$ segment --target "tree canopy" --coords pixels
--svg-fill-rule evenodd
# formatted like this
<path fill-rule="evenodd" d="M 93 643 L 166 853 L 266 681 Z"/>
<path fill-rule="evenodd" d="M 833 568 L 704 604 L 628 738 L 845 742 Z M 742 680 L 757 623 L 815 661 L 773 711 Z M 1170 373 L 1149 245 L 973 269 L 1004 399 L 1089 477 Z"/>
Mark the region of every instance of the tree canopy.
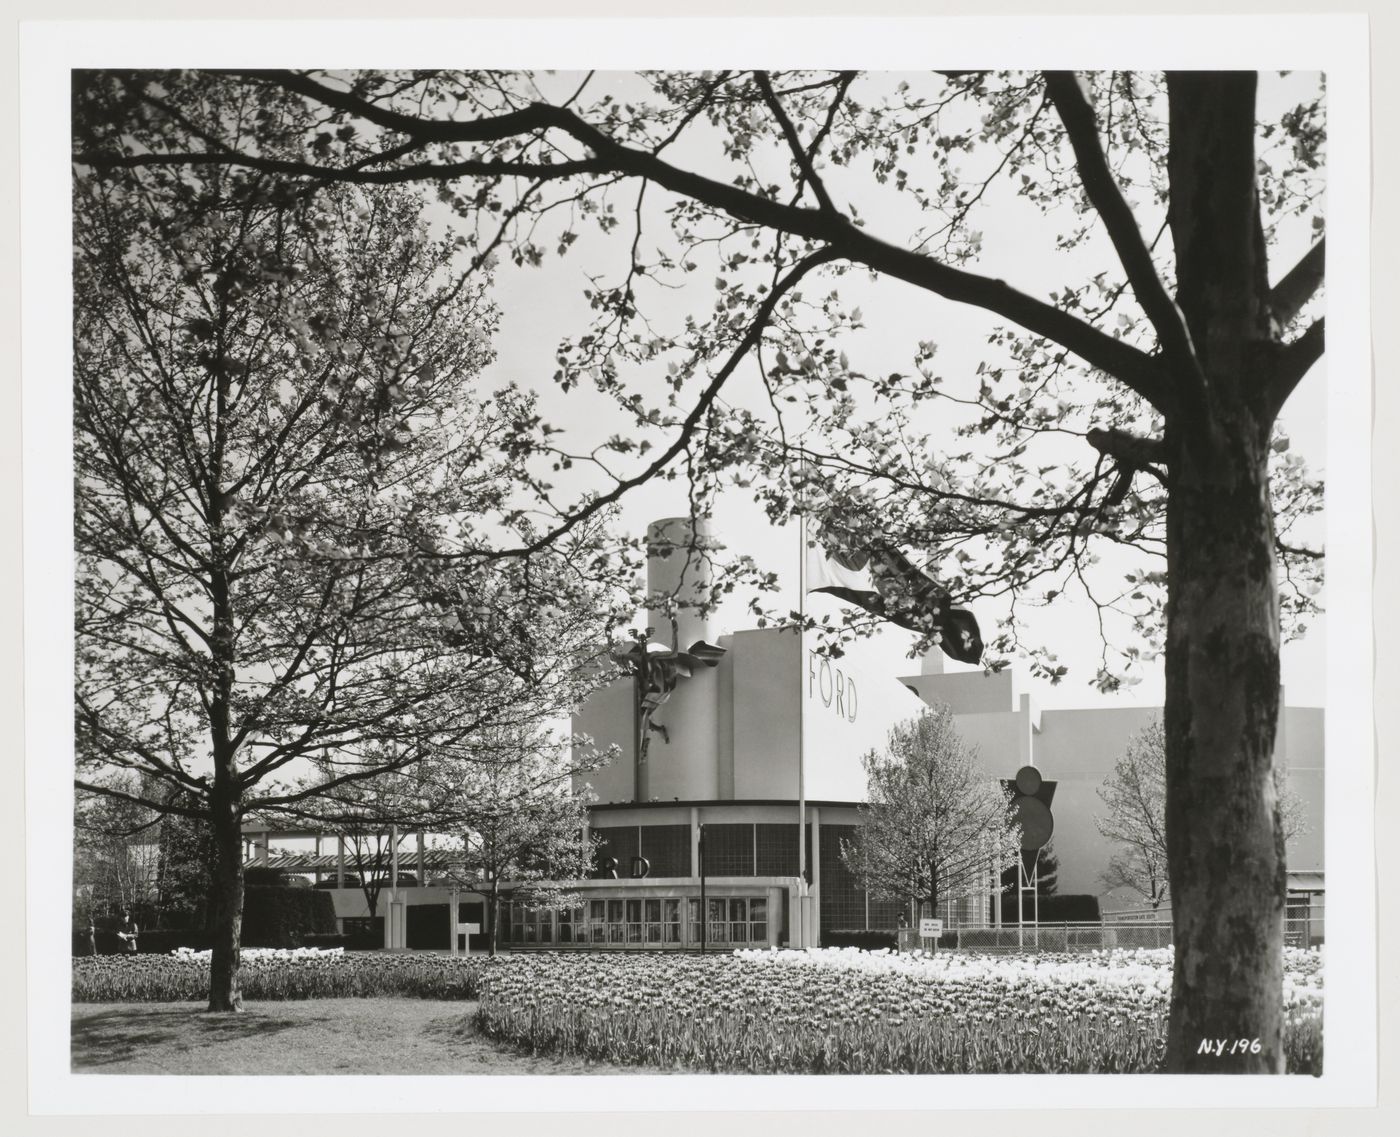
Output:
<path fill-rule="evenodd" d="M 534 554 L 503 560 L 458 554 L 526 538 L 531 487 L 512 454 L 516 438 L 538 429 L 533 396 L 517 389 L 479 390 L 495 318 L 480 279 L 453 269 L 454 243 L 428 231 L 417 192 L 343 186 L 291 194 L 233 169 L 139 170 L 119 179 L 80 172 L 75 182 L 74 430 L 77 570 L 77 739 L 79 788 L 209 822 L 215 837 L 218 879 L 210 883 L 223 933 L 215 977 L 236 974 L 242 818 L 252 810 L 295 815 L 308 800 L 418 761 L 425 746 L 492 726 L 529 726 L 567 711 L 598 677 L 593 656 L 625 611 L 598 567 L 602 516 Z M 293 112 L 212 83 L 188 107 L 266 145 Z M 124 790 L 111 773 L 137 772 L 141 792 Z M 236 1006 L 236 987 L 218 997 Z"/>
<path fill-rule="evenodd" d="M 589 274 L 590 325 L 558 346 L 556 382 L 564 393 L 588 384 L 615 401 L 631 426 L 600 447 L 570 453 L 544 429 L 530 437 L 526 463 L 571 471 L 567 489 L 541 486 L 547 521 L 501 555 L 528 555 L 580 530 L 632 488 L 654 477 L 684 477 L 700 506 L 724 484 L 747 485 L 778 521 L 802 509 L 832 546 L 910 548 L 935 570 L 955 602 L 1002 596 L 1012 610 L 993 653 L 1028 648 L 1035 672 L 1053 680 L 1064 673 L 1051 652 L 1021 643 L 1017 609 L 1083 589 L 1104 621 L 1117 611 L 1141 636 L 1099 668 L 1099 685 L 1112 690 L 1144 659 L 1165 653 L 1168 856 L 1177 949 L 1168 1055 L 1171 1069 L 1194 1069 L 1193 1039 L 1223 1032 L 1265 1041 L 1231 1068 L 1281 1070 L 1283 877 L 1273 776 L 1281 635 L 1315 611 L 1322 554 L 1297 524 L 1319 508 L 1320 488 L 1276 428 L 1280 408 L 1322 354 L 1324 91 L 1322 76 L 1262 77 L 1253 72 L 943 73 L 908 77 L 843 71 L 720 71 L 673 73 L 388 72 L 243 71 L 218 76 L 252 104 L 284 99 L 297 110 L 287 130 L 234 134 L 200 109 L 201 74 L 108 73 L 78 100 L 77 160 L 105 177 L 126 171 L 225 170 L 297 191 L 316 185 L 428 182 L 455 217 L 454 239 L 475 272 L 502 256 L 532 266 L 598 237 L 616 259 Z M 865 366 L 864 313 L 854 297 L 868 276 L 897 284 L 925 303 L 901 331 L 908 362 L 893 368 Z M 983 357 L 966 375 L 943 376 L 932 362 L 940 345 L 967 335 L 945 300 L 992 319 Z M 984 269 L 987 247 L 1003 241 L 1020 251 L 1025 285 Z M 682 290 L 684 313 L 663 321 L 657 299 Z M 1129 552 L 1125 570 L 1106 551 Z"/>

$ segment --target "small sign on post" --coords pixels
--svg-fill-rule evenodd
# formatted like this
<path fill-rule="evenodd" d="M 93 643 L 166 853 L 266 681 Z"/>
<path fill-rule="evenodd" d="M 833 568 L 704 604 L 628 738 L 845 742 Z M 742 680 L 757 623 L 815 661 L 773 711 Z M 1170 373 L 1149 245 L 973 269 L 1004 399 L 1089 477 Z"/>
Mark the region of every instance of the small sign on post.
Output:
<path fill-rule="evenodd" d="M 465 953 L 469 953 L 469 937 L 480 933 L 481 929 L 479 922 L 459 922 L 455 925 L 452 949 L 454 955 L 459 948 Z"/>
<path fill-rule="evenodd" d="M 919 922 L 919 934 L 921 938 L 936 938 L 942 935 L 943 927 L 943 921 L 938 918 L 921 918 Z"/>

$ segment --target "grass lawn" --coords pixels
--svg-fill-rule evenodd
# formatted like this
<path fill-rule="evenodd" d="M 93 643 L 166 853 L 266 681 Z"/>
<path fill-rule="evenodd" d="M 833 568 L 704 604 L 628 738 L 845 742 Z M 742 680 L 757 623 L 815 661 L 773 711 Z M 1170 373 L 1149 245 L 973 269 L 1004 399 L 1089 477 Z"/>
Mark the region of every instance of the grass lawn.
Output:
<path fill-rule="evenodd" d="M 550 1057 L 535 1057 L 477 1035 L 474 1023 L 476 1002 L 383 998 L 246 1003 L 242 1015 L 209 1015 L 199 1003 L 75 1004 L 72 1009 L 71 1059 L 73 1072 L 99 1074 L 205 1074 L 270 1075 L 340 1074 L 467 1075 L 636 1073 L 640 1070 Z"/>

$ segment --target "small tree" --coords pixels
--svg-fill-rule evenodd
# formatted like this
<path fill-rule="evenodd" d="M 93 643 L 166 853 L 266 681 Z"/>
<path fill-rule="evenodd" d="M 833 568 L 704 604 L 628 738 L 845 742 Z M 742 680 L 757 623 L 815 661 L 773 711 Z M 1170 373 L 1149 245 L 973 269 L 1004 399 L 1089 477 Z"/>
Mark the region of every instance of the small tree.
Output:
<path fill-rule="evenodd" d="M 1109 812 L 1094 817 L 1099 833 L 1120 845 L 1100 879 L 1108 889 L 1127 888 L 1139 894 L 1154 911 L 1169 900 L 1166 822 L 1166 736 L 1162 720 L 1153 720 L 1133 737 L 1097 792 Z M 1284 841 L 1305 832 L 1301 799 L 1283 786 L 1279 768 L 1274 769 L 1274 789 L 1277 797 Z"/>
<path fill-rule="evenodd" d="M 465 878 L 479 880 L 488 897 L 486 928 L 491 955 L 497 952 L 502 898 L 516 899 L 538 907 L 562 907 L 577 901 L 560 883 L 584 878 L 591 863 L 594 841 L 585 838 L 590 795 L 573 792 L 572 777 L 586 768 L 569 760 L 569 744 L 543 730 L 500 729 L 474 739 L 470 748 L 433 760 L 433 776 L 452 808 L 461 837 L 459 854 Z"/>
<path fill-rule="evenodd" d="M 941 900 L 952 900 L 992 890 L 1008 867 L 1014 870 L 1019 846 L 1019 830 L 1009 812 L 1009 793 L 980 767 L 976 748 L 966 745 L 955 731 L 951 709 L 943 705 L 893 727 L 885 754 L 872 751 L 864 757 L 869 805 L 862 810 L 864 823 L 854 841 L 842 841 L 841 858 L 868 891 L 883 897 L 915 902 L 932 915 Z"/>

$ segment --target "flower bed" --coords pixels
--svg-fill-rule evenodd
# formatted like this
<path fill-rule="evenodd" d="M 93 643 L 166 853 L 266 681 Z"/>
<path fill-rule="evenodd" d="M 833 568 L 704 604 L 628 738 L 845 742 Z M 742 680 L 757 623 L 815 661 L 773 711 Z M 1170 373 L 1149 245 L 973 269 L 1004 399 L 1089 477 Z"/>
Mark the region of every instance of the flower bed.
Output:
<path fill-rule="evenodd" d="M 1117 951 L 1078 955 L 994 956 L 943 953 L 932 956 L 834 949 L 822 951 L 742 951 L 722 956 L 532 953 L 481 976 L 479 1024 L 484 1033 L 534 1049 L 618 1063 L 766 1073 L 1149 1072 L 1158 1068 L 1165 1045 L 1165 1018 L 1171 983 L 1171 950 Z M 1287 952 L 1285 1048 L 1290 1072 L 1320 1072 L 1322 964 L 1317 952 Z"/>
<path fill-rule="evenodd" d="M 245 999 L 256 1000 L 398 996 L 443 999 L 475 999 L 480 975 L 490 961 L 477 957 L 351 953 L 338 949 L 243 949 L 240 983 Z M 72 996 L 73 1002 L 151 1002 L 200 1001 L 208 999 L 210 953 L 180 949 L 166 956 L 90 957 L 73 960 Z"/>

